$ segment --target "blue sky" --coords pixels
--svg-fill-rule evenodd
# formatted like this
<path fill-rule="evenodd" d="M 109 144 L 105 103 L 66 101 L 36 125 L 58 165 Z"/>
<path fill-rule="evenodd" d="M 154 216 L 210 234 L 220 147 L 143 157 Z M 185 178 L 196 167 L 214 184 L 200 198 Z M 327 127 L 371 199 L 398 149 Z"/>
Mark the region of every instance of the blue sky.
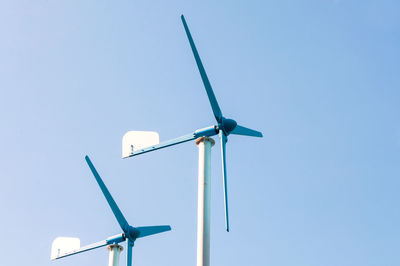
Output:
<path fill-rule="evenodd" d="M 163 141 L 214 124 L 212 112 L 180 20 L 181 13 L 185 16 L 224 115 L 265 133 L 263 140 L 235 136 L 230 138 L 227 148 L 231 233 L 225 233 L 219 147 L 214 146 L 212 156 L 211 265 L 267 265 L 342 266 L 399 265 L 400 228 L 399 194 L 400 176 L 400 76 L 399 70 L 400 52 L 400 4 L 395 1 L 167 1 L 4 1 L 0 3 L 0 148 L 0 225 L 1 231 L 0 256 L 4 264 L 57 265 L 106 265 L 108 254 L 105 248 L 53 262 L 49 261 L 51 242 L 57 236 L 78 236 L 85 245 L 121 232 L 83 158 L 89 155 L 131 225 L 171 224 L 173 231 L 164 234 L 136 241 L 133 258 L 134 265 L 194 265 L 196 256 L 197 148 L 193 142 L 128 159 L 121 160 L 121 138 L 127 130 L 156 130 Z M 120 265 L 125 265 L 126 252 L 122 252 Z"/>

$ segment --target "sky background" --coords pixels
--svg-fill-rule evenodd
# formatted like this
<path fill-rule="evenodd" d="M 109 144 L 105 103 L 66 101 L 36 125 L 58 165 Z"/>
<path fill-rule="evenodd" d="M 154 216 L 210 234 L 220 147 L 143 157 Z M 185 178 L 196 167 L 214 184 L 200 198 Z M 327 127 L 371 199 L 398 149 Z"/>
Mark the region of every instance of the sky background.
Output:
<path fill-rule="evenodd" d="M 193 142 L 128 159 L 121 160 L 121 139 L 127 130 L 157 130 L 162 140 L 174 138 L 215 123 L 180 17 L 185 16 L 224 115 L 235 119 L 241 124 L 264 132 L 264 139 L 234 136 L 229 139 L 227 153 L 231 232 L 225 233 L 219 139 L 212 152 L 211 264 L 237 266 L 249 265 L 298 266 L 398 266 L 400 241 L 400 72 L 400 5 L 398 1 L 347 1 L 343 0 L 303 1 L 92 1 L 54 0 L 22 1 L 0 0 L 0 236 L 0 255 L 3 265 L 63 266 L 76 265 L 108 265 L 108 252 L 103 248 L 53 262 L 49 260 L 52 240 L 58 236 L 80 237 L 83 246 L 121 232 L 83 157 L 88 153 L 129 223 L 135 226 L 171 224 L 172 232 L 137 240 L 133 253 L 133 265 L 196 265 L 197 170 L 198 150 Z M 122 251 L 120 265 L 126 265 L 126 251 Z"/>

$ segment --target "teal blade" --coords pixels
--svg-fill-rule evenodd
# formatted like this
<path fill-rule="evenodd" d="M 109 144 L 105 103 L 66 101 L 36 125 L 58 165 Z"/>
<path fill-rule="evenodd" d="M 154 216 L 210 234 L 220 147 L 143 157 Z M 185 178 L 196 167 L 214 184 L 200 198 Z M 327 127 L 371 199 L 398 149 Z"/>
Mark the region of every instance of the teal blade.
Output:
<path fill-rule="evenodd" d="M 139 227 L 135 227 L 139 232 L 138 238 L 145 237 L 147 236 L 156 234 L 171 230 L 171 227 L 168 225 L 165 225 L 161 226 L 149 226 Z"/>
<path fill-rule="evenodd" d="M 215 96 L 203 65 L 195 45 L 188 27 L 184 17 L 183 14 L 181 17 L 185 30 L 188 39 L 194 56 L 201 76 L 204 85 L 213 111 L 215 118 L 219 124 L 222 120 L 222 113 Z"/>
<path fill-rule="evenodd" d="M 132 248 L 134 244 L 134 242 L 132 242 L 132 241 L 128 239 L 127 242 L 127 266 L 131 266 L 132 264 Z"/>
<path fill-rule="evenodd" d="M 105 197 L 120 226 L 123 231 L 127 234 L 129 232 L 127 232 L 129 225 L 119 208 L 101 178 L 91 161 L 88 156 L 85 156 L 85 159 L 93 174 Z"/>
<path fill-rule="evenodd" d="M 230 134 L 243 135 L 248 136 L 259 137 L 263 137 L 263 134 L 261 132 L 254 130 L 238 125 L 234 128 L 234 130 L 230 132 Z"/>
<path fill-rule="evenodd" d="M 222 165 L 223 183 L 224 197 L 225 215 L 226 229 L 228 233 L 229 231 L 229 224 L 228 205 L 227 185 L 227 181 L 226 162 L 226 148 L 227 136 L 222 132 L 220 132 L 219 137 L 220 135 L 221 143 L 221 153 Z"/>

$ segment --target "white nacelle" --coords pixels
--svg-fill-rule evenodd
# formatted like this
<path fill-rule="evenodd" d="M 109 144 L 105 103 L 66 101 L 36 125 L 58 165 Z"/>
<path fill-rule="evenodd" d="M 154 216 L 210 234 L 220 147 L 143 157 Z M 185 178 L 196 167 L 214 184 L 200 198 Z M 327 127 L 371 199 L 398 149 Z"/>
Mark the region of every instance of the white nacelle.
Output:
<path fill-rule="evenodd" d="M 63 254 L 76 250 L 80 248 L 80 240 L 79 238 L 65 237 L 58 237 L 53 241 L 52 245 L 51 254 L 51 260 L 53 260 Z"/>
<path fill-rule="evenodd" d="M 159 144 L 159 135 L 157 132 L 147 131 L 129 131 L 123 136 L 122 141 L 122 158 L 124 158 L 128 157 L 134 152 L 141 149 L 154 145 Z"/>

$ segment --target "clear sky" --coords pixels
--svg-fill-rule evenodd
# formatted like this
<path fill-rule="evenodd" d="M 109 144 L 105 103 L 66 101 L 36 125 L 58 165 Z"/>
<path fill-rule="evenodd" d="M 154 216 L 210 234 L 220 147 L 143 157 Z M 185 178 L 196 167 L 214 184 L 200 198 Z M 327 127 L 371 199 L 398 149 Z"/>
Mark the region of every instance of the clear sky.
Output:
<path fill-rule="evenodd" d="M 264 139 L 235 136 L 229 139 L 227 150 L 231 232 L 225 233 L 219 146 L 214 146 L 212 153 L 211 265 L 336 266 L 400 266 L 400 193 L 400 67 L 400 5 L 398 1 L 347 1 L 343 0 L 303 1 L 71 1 L 54 0 L 24 1 L 1 0 L 0 5 L 0 211 L 0 255 L 3 265 L 63 266 L 74 265 L 107 265 L 108 252 L 103 248 L 53 262 L 49 260 L 51 243 L 56 236 L 79 236 L 83 244 L 91 244 L 121 231 L 83 158 L 88 154 L 131 225 L 171 224 L 173 231 L 137 241 L 134 250 L 133 265 L 196 265 L 197 149 L 193 142 L 128 159 L 121 160 L 121 138 L 127 130 L 156 130 L 164 140 L 190 133 L 194 130 L 214 124 L 214 118 L 180 19 L 181 14 L 185 15 L 223 113 L 244 125 L 264 132 Z M 126 265 L 124 250 L 119 265 Z"/>

